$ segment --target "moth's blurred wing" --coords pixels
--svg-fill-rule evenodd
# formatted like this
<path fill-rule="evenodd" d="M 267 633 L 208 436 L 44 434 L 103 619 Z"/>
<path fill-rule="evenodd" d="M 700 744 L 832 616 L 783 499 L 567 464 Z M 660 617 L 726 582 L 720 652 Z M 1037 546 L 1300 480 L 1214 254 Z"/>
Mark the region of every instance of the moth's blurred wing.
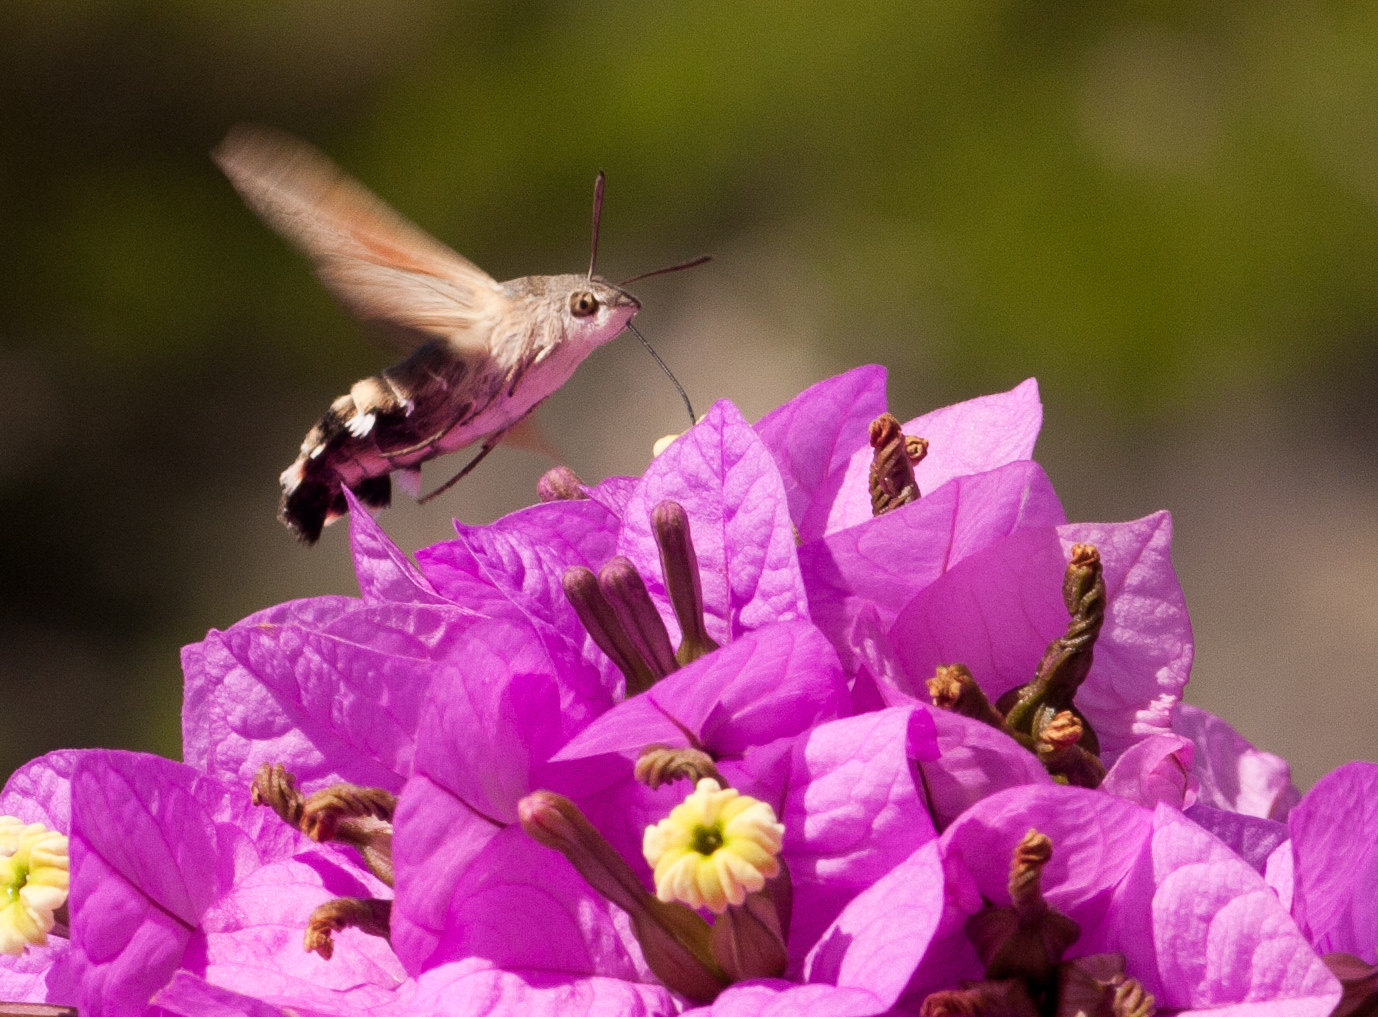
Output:
<path fill-rule="evenodd" d="M 419 346 L 436 337 L 447 341 L 459 355 L 487 355 L 489 331 L 507 307 L 500 285 L 482 270 L 404 218 L 308 144 L 287 135 L 259 127 L 237 127 L 213 153 L 213 157 L 251 208 L 311 258 L 323 283 L 360 319 L 383 327 L 408 346 Z"/>
<path fill-rule="evenodd" d="M 554 462 L 560 462 L 563 458 L 556 444 L 537 422 L 533 416 L 528 415 L 509 428 L 502 437 L 502 445 L 531 452 L 545 457 Z"/>

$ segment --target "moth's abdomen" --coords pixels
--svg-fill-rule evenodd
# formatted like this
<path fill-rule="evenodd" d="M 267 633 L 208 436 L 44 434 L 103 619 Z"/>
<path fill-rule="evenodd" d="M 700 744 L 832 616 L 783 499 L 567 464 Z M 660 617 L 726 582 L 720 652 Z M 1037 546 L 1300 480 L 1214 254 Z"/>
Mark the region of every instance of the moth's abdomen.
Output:
<path fill-rule="evenodd" d="M 325 525 L 348 512 L 342 485 L 336 477 L 333 483 L 327 478 L 316 477 L 304 480 L 291 494 L 284 493 L 279 514 L 283 522 L 290 527 L 304 543 L 313 544 L 318 540 Z M 385 508 L 391 503 L 391 480 L 389 475 L 365 479 L 351 489 L 362 503 L 372 508 Z"/>
<path fill-rule="evenodd" d="M 501 378 L 486 379 L 481 392 L 475 392 L 469 368 L 437 344 L 429 344 L 381 376 L 358 381 L 348 394 L 338 397 L 306 436 L 297 459 L 281 476 L 282 494 L 279 516 L 306 544 L 315 543 L 326 525 L 349 512 L 343 489 L 347 487 L 369 508 L 381 508 L 391 504 L 391 472 L 404 469 L 415 480 L 420 463 L 473 442 L 484 435 L 470 427 L 477 412 L 476 404 L 487 405 L 501 386 Z"/>
<path fill-rule="evenodd" d="M 358 416 L 349 395 L 339 398 L 308 434 L 298 458 L 281 476 L 282 495 L 278 517 L 306 544 L 315 544 L 325 525 L 347 513 L 348 507 L 343 491 L 346 482 L 341 466 L 347 461 L 363 467 L 365 460 L 348 451 L 347 446 L 358 442 L 349 431 L 349 423 Z M 388 463 L 382 461 L 373 463 L 376 471 L 348 471 L 364 473 L 348 485 L 358 499 L 371 508 L 388 507 L 391 499 L 391 482 Z"/>

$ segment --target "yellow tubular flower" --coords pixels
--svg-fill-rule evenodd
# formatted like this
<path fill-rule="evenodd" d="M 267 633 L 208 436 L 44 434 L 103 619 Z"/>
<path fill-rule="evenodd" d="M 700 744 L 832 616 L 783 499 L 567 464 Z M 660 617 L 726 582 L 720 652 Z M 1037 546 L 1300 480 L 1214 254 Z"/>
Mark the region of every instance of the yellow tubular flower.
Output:
<path fill-rule="evenodd" d="M 695 908 L 705 907 L 721 915 L 729 905 L 740 906 L 748 894 L 759 891 L 781 871 L 776 857 L 781 850 L 785 828 L 777 821 L 771 805 L 729 789 L 722 789 L 716 781 L 706 777 L 697 783 L 696 790 L 665 819 L 645 830 L 642 853 L 653 868 L 657 897 L 664 902 L 679 901 Z"/>
<path fill-rule="evenodd" d="M 13 956 L 21 955 L 29 945 L 42 946 L 47 944 L 46 934 L 54 925 L 53 913 L 66 902 L 69 886 L 68 838 L 39 824 L 26 824 L 13 816 L 0 816 L 0 953 Z"/>

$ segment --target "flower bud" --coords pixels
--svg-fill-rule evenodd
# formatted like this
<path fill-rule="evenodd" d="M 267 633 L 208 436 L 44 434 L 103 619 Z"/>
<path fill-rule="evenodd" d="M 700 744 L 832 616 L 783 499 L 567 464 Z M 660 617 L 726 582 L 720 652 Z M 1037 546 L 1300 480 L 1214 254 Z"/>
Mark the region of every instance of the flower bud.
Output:
<path fill-rule="evenodd" d="M 701 779 L 710 778 L 717 782 L 720 787 L 727 787 L 727 782 L 720 774 L 712 757 L 698 749 L 688 748 L 676 749 L 661 745 L 651 745 L 643 749 L 635 765 L 634 774 L 636 780 L 654 790 L 666 784 L 686 778 L 696 785 Z"/>
<path fill-rule="evenodd" d="M 271 807 L 281 819 L 319 843 L 334 841 L 348 843 L 358 850 L 372 873 L 389 887 L 395 884 L 392 858 L 392 818 L 397 802 L 397 796 L 384 789 L 344 783 L 335 784 L 307 796 L 298 789 L 295 776 L 282 765 L 264 763 L 257 772 L 250 790 L 253 805 Z"/>
<path fill-rule="evenodd" d="M 650 688 L 656 680 L 656 676 L 626 632 L 617 614 L 607 600 L 600 586 L 598 578 L 589 568 L 574 566 L 564 571 L 563 586 L 566 596 L 580 620 L 598 647 L 608 656 L 624 675 L 627 695 L 632 695 Z"/>
<path fill-rule="evenodd" d="M 352 927 L 371 935 L 390 940 L 390 925 L 392 901 L 372 898 L 336 898 L 317 907 L 309 918 L 303 941 L 304 951 L 317 953 L 327 961 L 333 956 L 333 933 Z"/>
<path fill-rule="evenodd" d="M 968 668 L 962 663 L 937 667 L 934 677 L 927 682 L 927 689 L 935 706 L 984 723 L 997 728 L 1002 728 L 1003 720 L 990 703 Z"/>
<path fill-rule="evenodd" d="M 676 656 L 681 664 L 686 664 L 718 648 L 718 644 L 708 635 L 705 623 L 700 571 L 691 537 L 688 515 L 679 503 L 667 500 L 656 506 L 652 513 L 652 526 L 660 552 L 666 590 L 681 628 L 682 640 Z"/>
<path fill-rule="evenodd" d="M 599 573 L 599 587 L 621 624 L 623 630 L 639 656 L 649 667 L 656 681 L 679 668 L 665 625 L 653 603 L 641 577 L 630 560 L 618 555 L 608 562 Z"/>
<path fill-rule="evenodd" d="M 884 413 L 870 422 L 869 441 L 874 450 L 869 482 L 873 516 L 878 516 L 919 499 L 920 493 L 914 476 L 914 466 L 926 456 L 929 444 L 925 439 L 903 435 L 899 421 L 892 414 Z"/>
<path fill-rule="evenodd" d="M 1038 997 L 1055 978 L 1056 968 L 1064 952 L 1080 937 L 1080 926 L 1075 921 L 1050 907 L 1042 895 L 1040 874 L 1052 856 L 1052 844 L 1048 837 L 1031 828 L 1016 848 L 1012 858 L 1009 888 L 1012 904 L 1008 907 L 989 907 L 971 917 L 966 924 L 966 932 L 985 966 L 987 979 L 996 981 L 1011 978 L 1023 979 Z"/>
<path fill-rule="evenodd" d="M 714 957 L 709 943 L 710 929 L 702 917 L 683 905 L 664 903 L 646 891 L 631 868 L 570 800 L 548 791 L 537 791 L 518 802 L 518 818 L 525 832 L 540 843 L 562 853 L 595 891 L 630 915 L 635 933 L 649 966 L 665 986 L 697 1002 L 710 1002 L 730 981 Z"/>
<path fill-rule="evenodd" d="M 1047 771 L 1056 779 L 1064 781 L 1069 785 L 1093 789 L 1099 787 L 1107 772 L 1098 757 L 1086 751 L 1079 743 L 1086 729 L 1083 720 L 1067 709 L 1054 715 L 1052 720 L 1038 732 L 1035 742 L 1035 752 Z"/>
<path fill-rule="evenodd" d="M 537 495 L 540 502 L 545 503 L 568 500 L 587 500 L 588 496 L 580 479 L 569 467 L 561 465 L 552 468 L 541 477 L 537 484 Z"/>
<path fill-rule="evenodd" d="M 710 939 L 714 956 L 730 978 L 736 981 L 758 978 L 779 977 L 786 969 L 788 958 L 784 936 L 774 903 L 766 891 L 748 895 L 742 906 L 730 906 L 714 922 Z"/>
<path fill-rule="evenodd" d="M 1152 1017 L 1155 1012 L 1155 998 L 1135 979 L 1124 976 L 1124 956 L 1116 952 L 1081 957 L 1060 966 L 1057 1007 L 1055 1017 Z"/>

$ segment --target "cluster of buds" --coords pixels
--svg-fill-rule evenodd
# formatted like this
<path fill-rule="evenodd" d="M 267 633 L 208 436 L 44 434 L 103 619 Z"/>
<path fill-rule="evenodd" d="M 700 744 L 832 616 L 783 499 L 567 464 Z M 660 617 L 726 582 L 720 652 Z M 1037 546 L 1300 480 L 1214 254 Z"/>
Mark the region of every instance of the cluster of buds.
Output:
<path fill-rule="evenodd" d="M 406 556 L 347 491 L 361 598 L 318 598 L 270 608 L 185 650 L 184 762 L 104 750 L 52 754 L 14 775 L 0 808 L 48 825 L 0 819 L 0 861 L 8 896 L 0 923 L 0 994 L 51 1013 L 371 1014 L 792 1012 L 939 1017 L 1152 1017 L 1155 1008 L 1366 1017 L 1378 992 L 1371 931 L 1378 766 L 1352 764 L 1299 801 L 1283 762 L 1248 746 L 1221 720 L 1180 702 L 1193 647 L 1164 512 L 1131 523 L 1071 524 L 1031 452 L 1042 412 L 1034 383 L 902 424 L 884 410 L 884 372 L 872 366 L 823 383 L 753 425 L 727 402 L 661 450 L 644 475 L 585 485 L 565 467 L 541 478 L 538 505 Z M 66 833 L 72 837 L 70 924 Z"/>
<path fill-rule="evenodd" d="M 643 692 L 663 677 L 719 647 L 706 630 L 702 589 L 697 559 L 691 539 L 687 513 L 679 503 L 665 500 L 652 512 L 652 527 L 660 554 L 666 590 L 682 632 L 679 649 L 671 649 L 669 634 L 634 564 L 623 555 L 612 558 L 597 575 L 582 565 L 566 570 L 563 580 L 566 596 L 594 641 L 625 675 L 627 695 Z"/>
<path fill-rule="evenodd" d="M 1056 781 L 1089 788 L 1098 787 L 1105 775 L 1095 731 L 1074 703 L 1075 695 L 1090 671 L 1096 639 L 1105 619 L 1106 593 L 1100 554 L 1092 544 L 1074 544 L 1063 582 L 1063 598 L 1071 617 L 1066 633 L 1049 645 L 1031 681 L 1002 695 L 993 706 L 968 668 L 960 663 L 939 667 L 926 686 L 935 705 L 999 728 L 1037 755 Z"/>
<path fill-rule="evenodd" d="M 398 799 L 386 790 L 343 783 L 335 784 L 307 796 L 298 789 L 296 778 L 281 764 L 264 764 L 257 773 L 251 791 L 253 805 L 270 807 L 286 824 L 300 830 L 317 843 L 340 842 L 355 848 L 372 874 L 390 888 L 395 883 L 392 853 L 392 820 Z M 350 926 L 385 939 L 389 937 L 392 901 L 372 898 L 343 897 L 319 906 L 308 919 L 304 937 L 304 948 L 328 960 L 334 952 L 333 934 Z"/>

